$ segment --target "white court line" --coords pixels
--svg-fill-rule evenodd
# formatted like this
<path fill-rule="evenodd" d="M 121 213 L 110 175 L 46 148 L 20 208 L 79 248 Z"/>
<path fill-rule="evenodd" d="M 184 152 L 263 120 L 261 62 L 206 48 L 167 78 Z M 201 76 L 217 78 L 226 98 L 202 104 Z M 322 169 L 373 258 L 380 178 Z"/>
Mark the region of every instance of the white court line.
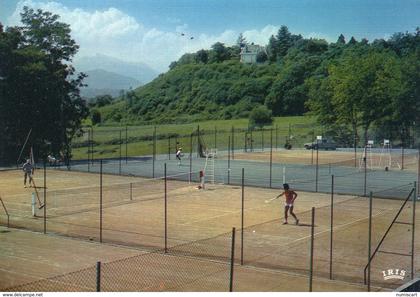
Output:
<path fill-rule="evenodd" d="M 369 219 L 368 215 L 367 217 L 362 218 L 336 227 L 333 227 L 333 230 L 336 230 L 350 225 L 355 224 L 359 222 L 364 220 Z M 312 237 L 309 235 L 304 237 L 291 241 L 293 242 L 288 242 L 286 245 L 292 244 Z M 327 230 L 321 231 L 319 232 L 314 234 L 314 237 L 321 234 L 330 232 L 330 229 L 325 229 Z M 386 211 L 382 211 L 375 215 L 372 215 L 372 218 L 383 214 L 387 212 L 391 212 L 393 210 L 388 210 Z"/>

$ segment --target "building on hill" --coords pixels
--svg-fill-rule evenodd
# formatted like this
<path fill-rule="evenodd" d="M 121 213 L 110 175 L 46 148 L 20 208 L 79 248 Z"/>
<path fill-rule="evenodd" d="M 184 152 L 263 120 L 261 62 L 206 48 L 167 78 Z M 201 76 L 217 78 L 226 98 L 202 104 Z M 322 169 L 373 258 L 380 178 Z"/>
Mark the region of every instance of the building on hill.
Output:
<path fill-rule="evenodd" d="M 241 48 L 240 57 L 240 62 L 242 63 L 246 63 L 250 64 L 257 63 L 257 58 L 258 54 L 262 52 L 266 54 L 267 54 L 266 51 L 265 47 L 251 43 L 253 44 L 247 44 Z"/>

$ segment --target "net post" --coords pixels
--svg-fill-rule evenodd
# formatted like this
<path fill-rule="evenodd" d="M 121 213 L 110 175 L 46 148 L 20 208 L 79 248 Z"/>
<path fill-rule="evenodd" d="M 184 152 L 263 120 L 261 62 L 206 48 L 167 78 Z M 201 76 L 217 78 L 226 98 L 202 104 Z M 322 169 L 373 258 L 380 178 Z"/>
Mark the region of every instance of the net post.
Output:
<path fill-rule="evenodd" d="M 244 260 L 243 254 L 244 256 L 244 250 L 243 246 L 244 242 L 244 168 L 242 168 L 242 172 L 241 189 L 241 264 L 242 266 L 244 262 L 243 258 Z"/>
<path fill-rule="evenodd" d="M 269 183 L 269 188 L 272 188 L 272 165 L 273 161 L 272 163 L 273 147 L 273 131 L 271 128 L 270 133 L 270 166 Z"/>
<path fill-rule="evenodd" d="M 232 236 L 231 249 L 230 274 L 229 288 L 229 292 L 233 292 L 233 283 L 234 265 L 235 247 L 235 235 L 236 231 L 234 227 L 232 229 Z"/>
<path fill-rule="evenodd" d="M 100 241 L 102 244 L 102 231 L 103 207 L 103 161 L 101 158 L 100 163 L 100 221 L 99 219 L 100 227 Z"/>
<path fill-rule="evenodd" d="M 164 167 L 164 238 L 164 252 L 167 253 L 167 237 L 168 239 L 167 232 L 167 165 L 165 162 Z"/>
<path fill-rule="evenodd" d="M 371 271 L 371 248 L 372 228 L 372 210 L 373 194 L 371 191 L 369 194 L 369 212 L 368 231 L 368 264 L 367 283 L 367 287 L 369 293 L 370 291 Z"/>
<path fill-rule="evenodd" d="M 276 124 L 276 130 L 275 139 L 275 143 L 276 151 L 278 151 L 278 124 Z"/>
<path fill-rule="evenodd" d="M 227 183 L 229 186 L 230 182 L 230 158 L 231 142 L 231 136 L 228 136 L 228 170 L 227 175 L 228 175 L 227 179 L 228 181 Z"/>
<path fill-rule="evenodd" d="M 46 211 L 47 205 L 46 206 L 47 193 L 46 195 L 47 189 L 47 185 L 46 181 L 47 177 L 46 170 L 46 160 L 44 160 L 43 168 L 44 180 L 44 188 L 43 203 L 44 207 L 43 208 L 44 213 L 43 224 L 44 222 L 43 230 L 44 234 L 46 234 L 47 224 L 47 215 Z"/>
<path fill-rule="evenodd" d="M 309 292 L 312 292 L 313 290 L 313 266 L 314 246 L 314 237 L 315 217 L 315 207 L 312 207 L 311 218 L 311 233 L 310 252 L 310 261 L 309 266 L 310 264 L 309 273 Z"/>
<path fill-rule="evenodd" d="M 119 175 L 121 175 L 122 169 L 122 132 L 120 128 L 119 135 Z"/>
<path fill-rule="evenodd" d="M 101 263 L 99 260 L 96 264 L 96 292 L 101 292 Z"/>
<path fill-rule="evenodd" d="M 333 218 L 334 210 L 333 212 L 334 202 L 334 175 L 331 175 L 331 199 L 330 218 L 330 268 L 329 275 L 330 273 L 330 280 L 334 279 L 333 278 Z"/>
<path fill-rule="evenodd" d="M 130 181 L 130 201 L 132 201 L 132 184 Z"/>
<path fill-rule="evenodd" d="M 415 279 L 414 278 L 415 266 L 414 260 L 415 258 L 414 253 L 415 255 L 415 246 L 414 248 L 415 242 L 415 234 L 416 206 L 416 202 L 417 198 L 416 191 L 418 186 L 416 182 L 414 182 L 414 187 L 415 189 L 413 193 L 412 201 L 413 205 L 412 216 L 412 238 L 411 247 L 411 280 Z"/>

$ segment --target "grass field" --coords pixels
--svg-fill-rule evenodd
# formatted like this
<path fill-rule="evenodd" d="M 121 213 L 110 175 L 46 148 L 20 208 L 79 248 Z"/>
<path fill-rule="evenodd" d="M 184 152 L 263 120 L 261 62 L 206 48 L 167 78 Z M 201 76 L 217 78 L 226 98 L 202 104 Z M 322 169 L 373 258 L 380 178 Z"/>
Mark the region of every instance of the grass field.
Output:
<path fill-rule="evenodd" d="M 232 136 L 232 126 L 236 130 L 233 135 L 235 147 L 240 148 L 244 147 L 245 132 L 248 128 L 248 119 L 238 119 L 236 120 L 218 120 L 187 124 L 174 124 L 156 125 L 157 150 L 156 154 L 166 154 L 170 145 L 172 153 L 176 150 L 176 146 L 183 148 L 184 152 L 189 152 L 191 139 L 190 135 L 197 130 L 198 124 L 200 127 L 200 132 L 206 144 L 212 148 L 227 149 L 229 136 Z M 299 116 L 297 117 L 281 117 L 274 118 L 273 126 L 264 128 L 264 132 L 257 128 L 253 133 L 253 147 L 256 149 L 263 147 L 269 147 L 270 143 L 270 129 L 273 128 L 273 145 L 277 145 L 282 148 L 289 133 L 293 137 L 292 144 L 297 147 L 302 147 L 304 142 L 311 141 L 313 133 L 320 133 L 322 129 L 314 124 L 314 119 L 306 116 Z M 124 157 L 126 152 L 126 126 L 95 126 L 93 129 L 94 154 L 96 158 L 118 157 L 120 153 L 120 131 L 122 140 L 121 153 Z M 153 137 L 155 125 L 149 125 L 147 126 L 127 126 L 127 152 L 128 156 L 136 156 L 149 155 L 153 154 Z M 89 139 L 88 135 L 90 128 L 85 128 L 85 134 L 73 141 L 73 159 L 87 159 L 88 148 L 87 143 Z M 195 151 L 197 144 L 195 136 L 193 139 L 193 150 Z M 215 139 L 215 132 L 217 135 Z"/>

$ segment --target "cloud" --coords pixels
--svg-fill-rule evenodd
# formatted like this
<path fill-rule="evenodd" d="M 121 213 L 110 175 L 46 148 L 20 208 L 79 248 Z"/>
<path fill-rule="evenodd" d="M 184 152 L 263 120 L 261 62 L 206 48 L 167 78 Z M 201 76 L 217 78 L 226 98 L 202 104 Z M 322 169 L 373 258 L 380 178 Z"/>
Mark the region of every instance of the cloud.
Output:
<path fill-rule="evenodd" d="M 217 34 L 192 34 L 189 30 L 188 24 L 184 24 L 179 19 L 173 19 L 173 31 L 165 31 L 158 28 L 146 28 L 142 23 L 119 9 L 112 7 L 105 10 L 88 11 L 80 8 L 71 9 L 58 2 L 52 1 L 22 0 L 18 2 L 15 12 L 8 18 L 8 25 L 17 25 L 20 21 L 20 13 L 24 6 L 51 12 L 61 16 L 60 21 L 70 24 L 72 37 L 81 46 L 76 57 L 91 56 L 98 54 L 106 55 L 127 61 L 144 63 L 159 72 L 163 72 L 167 70 L 170 63 L 178 59 L 186 52 L 195 52 L 201 49 L 209 49 L 215 42 L 221 42 L 228 46 L 235 44 L 240 32 L 228 29 Z M 268 25 L 261 29 L 244 30 L 243 34 L 247 41 L 266 46 L 271 35 L 275 35 L 280 26 Z M 313 37 L 317 33 L 311 33 Z"/>

